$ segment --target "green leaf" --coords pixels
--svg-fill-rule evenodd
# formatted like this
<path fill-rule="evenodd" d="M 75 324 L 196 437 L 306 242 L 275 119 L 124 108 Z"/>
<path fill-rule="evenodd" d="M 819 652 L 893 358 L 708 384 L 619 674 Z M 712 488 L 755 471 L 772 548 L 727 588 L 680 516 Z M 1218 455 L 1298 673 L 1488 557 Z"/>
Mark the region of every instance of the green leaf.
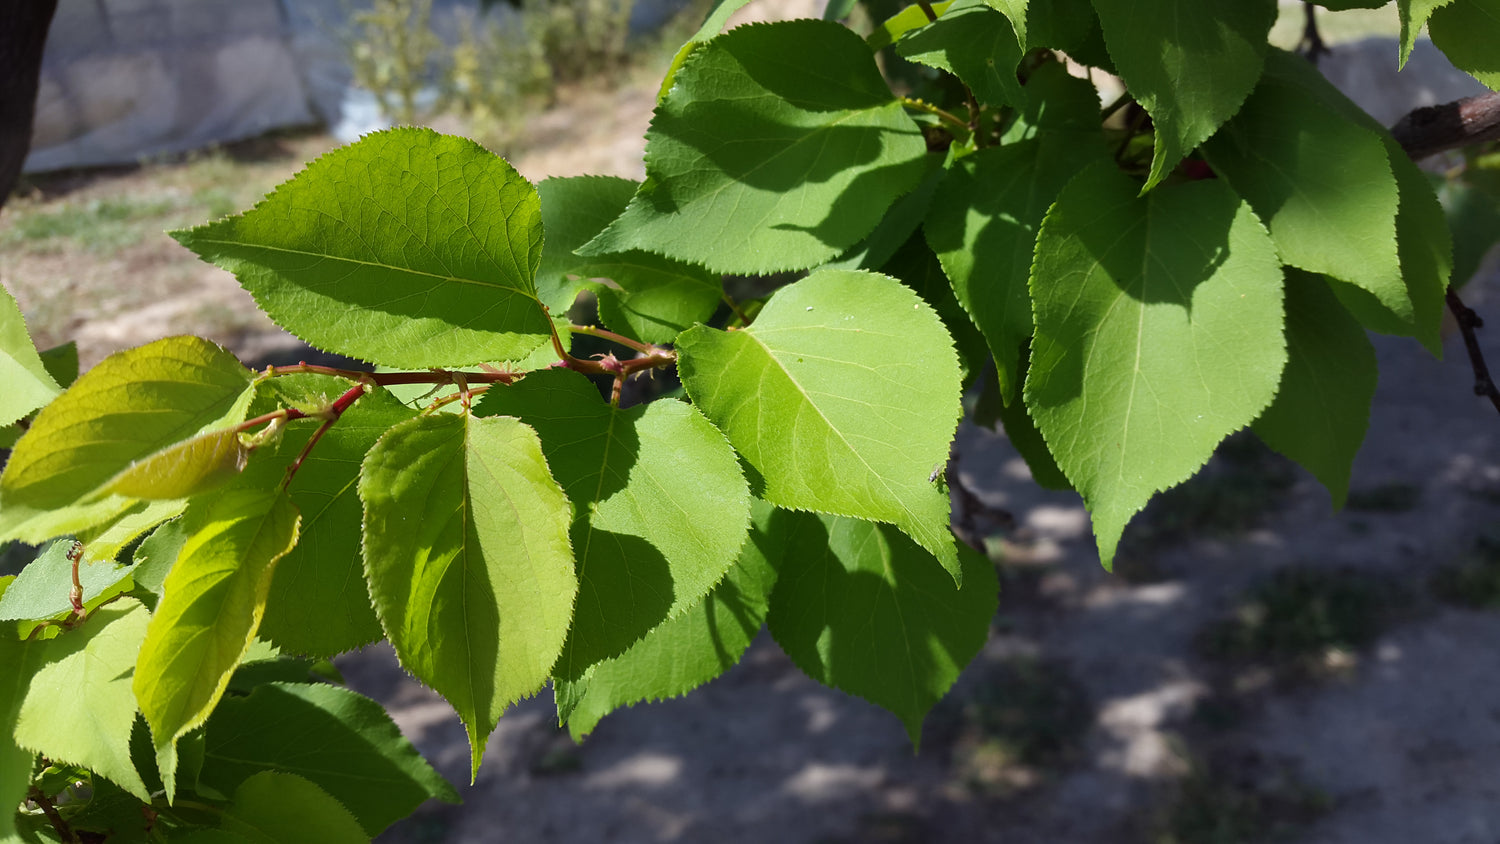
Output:
<path fill-rule="evenodd" d="M 1027 23 L 1028 19 L 1028 0 L 984 0 L 988 6 L 1003 14 L 1012 26 L 1018 45 L 1025 50 L 1028 43 Z"/>
<path fill-rule="evenodd" d="M 1450 4 L 1454 0 L 1397 0 L 1396 4 L 1399 12 L 1401 28 L 1400 42 L 1400 60 L 1398 69 L 1403 69 L 1417 41 L 1420 31 L 1434 11 L 1440 7 Z"/>
<path fill-rule="evenodd" d="M 14 729 L 16 743 L 58 762 L 88 767 L 147 803 L 152 798 L 130 759 L 129 739 L 137 708 L 131 679 L 137 656 L 146 635 L 148 612 L 139 602 L 127 598 L 94 611 L 82 626 L 40 644 L 39 665 L 20 710 Z"/>
<path fill-rule="evenodd" d="M 47 371 L 28 334 L 23 316 L 15 299 L 4 288 L 0 286 L 0 383 L 6 386 L 0 397 L 0 426 L 11 424 L 53 400 L 62 391 L 56 381 Z"/>
<path fill-rule="evenodd" d="M 1152 117 L 1156 135 L 1152 168 L 1144 189 L 1155 187 L 1188 153 L 1205 140 L 1240 108 L 1261 75 L 1267 35 L 1276 18 L 1277 6 L 1273 0 L 1240 0 L 1228 3 L 1208 3 L 1201 0 L 1094 0 L 1109 53 L 1129 90 Z"/>
<path fill-rule="evenodd" d="M 734 566 L 710 592 L 683 613 L 653 629 L 623 653 L 594 665 L 580 680 L 556 680 L 555 688 L 560 721 L 565 721 L 575 741 L 587 736 L 604 716 L 623 706 L 680 696 L 712 680 L 737 663 L 762 626 L 775 576 L 771 561 L 781 554 L 774 544 L 780 539 L 769 530 L 776 509 L 758 500 L 752 500 L 753 523 L 748 538 Z"/>
<path fill-rule="evenodd" d="M 322 844 L 362 844 L 370 840 L 357 821 L 343 805 L 311 781 L 291 773 L 264 770 L 246 779 L 235 793 L 233 800 L 225 810 L 221 822 L 223 829 L 257 844 L 283 844 L 296 841 L 315 842 Z"/>
<path fill-rule="evenodd" d="M 298 511 L 283 491 L 232 489 L 224 493 L 194 502 L 183 516 L 183 529 L 187 536 L 180 553 L 165 580 L 163 596 L 152 618 L 136 666 L 133 686 L 142 712 L 150 726 L 162 774 L 171 798 L 176 740 L 204 722 L 222 695 L 232 673 L 249 648 L 262 616 L 274 564 L 296 543 L 299 519 Z"/>
<path fill-rule="evenodd" d="M 1050 48 L 1066 52 L 1070 58 L 1083 64 L 1103 67 L 1112 71 L 1112 66 L 1105 51 L 1097 14 L 1088 0 L 1029 0 L 1026 11 L 1026 49 Z"/>
<path fill-rule="evenodd" d="M 897 278 L 921 296 L 923 300 L 937 312 L 949 334 L 954 338 L 962 373 L 962 385 L 965 391 L 991 361 L 991 354 L 983 336 L 973 324 L 955 297 L 953 290 L 937 258 L 920 234 L 913 234 L 881 269 L 883 273 Z"/>
<path fill-rule="evenodd" d="M 623 214 L 578 252 L 591 257 L 640 248 L 723 272 L 759 274 L 814 266 L 839 255 L 875 227 L 892 201 L 915 186 L 922 174 L 927 146 L 920 130 L 889 91 L 865 43 L 840 24 L 801 20 L 739 27 L 696 50 L 683 67 L 647 132 L 646 180 Z"/>
<path fill-rule="evenodd" d="M 235 477 L 244 469 L 250 452 L 234 428 L 226 428 L 199 435 L 130 465 L 107 484 L 99 494 L 154 500 L 180 499 L 200 494 L 222 485 Z"/>
<path fill-rule="evenodd" d="M 1298 462 L 1318 477 L 1331 494 L 1335 508 L 1341 508 L 1346 500 L 1352 465 L 1365 434 L 1379 374 L 1375 352 L 1359 323 L 1343 308 L 1322 277 L 1288 269 L 1286 287 L 1286 335 L 1288 358 L 1277 397 L 1252 426 L 1256 434 L 1274 449 Z"/>
<path fill-rule="evenodd" d="M 926 157 L 926 172 L 918 186 L 894 202 L 880 222 L 870 234 L 838 258 L 822 265 L 819 269 L 873 270 L 878 272 L 904 246 L 921 225 L 931 208 L 934 195 L 946 172 L 946 164 L 954 151 L 952 147 L 946 155 L 930 154 Z"/>
<path fill-rule="evenodd" d="M 1454 65 L 1468 73 L 1493 90 L 1500 90 L 1500 52 L 1495 48 L 1500 39 L 1500 0 L 1455 0 L 1432 11 L 1428 24 L 1428 32 L 1434 44 L 1439 47 Z"/>
<path fill-rule="evenodd" d="M 920 5 L 914 4 L 907 6 L 899 12 L 883 21 L 866 39 L 867 46 L 873 51 L 883 50 L 900 40 L 907 33 L 931 23 L 925 11 Z M 929 4 L 935 14 L 940 16 L 952 5 L 953 0 Z"/>
<path fill-rule="evenodd" d="M 575 507 L 571 544 L 577 557 L 579 592 L 568 642 L 552 673 L 559 678 L 577 680 L 594 663 L 618 655 L 658 625 L 680 615 L 704 596 L 734 563 L 745 538 L 750 516 L 750 493 L 732 450 L 722 435 L 692 406 L 669 399 L 622 410 L 606 404 L 593 384 L 577 372 L 560 370 L 532 374 L 517 384 L 487 393 L 479 412 L 514 416 L 537 429 L 548 464 Z"/>
<path fill-rule="evenodd" d="M 1027 465 L 1035 483 L 1044 488 L 1062 491 L 1072 491 L 1073 487 L 1057 464 L 1029 411 L 1024 401 L 1014 401 L 1006 405 L 999 395 L 989 396 L 991 385 L 986 385 L 986 393 L 980 396 L 981 408 L 992 408 L 993 419 L 999 422 L 1006 438 Z M 1023 384 L 1029 365 L 1029 353 L 1022 358 L 1017 381 Z M 974 414 L 976 424 L 981 417 L 981 409 L 977 407 Z M 999 394 L 998 382 L 992 388 Z"/>
<path fill-rule="evenodd" d="M 162 595 L 165 580 L 176 561 L 188 537 L 183 520 L 179 518 L 159 526 L 138 545 L 133 555 L 132 579 L 147 606 L 154 611 L 156 604 Z"/>
<path fill-rule="evenodd" d="M 1500 171 L 1489 168 L 1479 168 L 1471 161 L 1463 174 L 1451 177 L 1440 174 L 1428 174 L 1447 219 L 1454 240 L 1452 280 L 1456 287 L 1471 280 L 1480 267 L 1483 258 L 1500 239 Z"/>
<path fill-rule="evenodd" d="M 1325 106 L 1317 94 L 1269 70 L 1241 110 L 1203 148 L 1210 163 L 1255 210 L 1268 227 L 1283 262 L 1311 272 L 1327 274 L 1369 291 L 1384 307 L 1406 323 L 1412 320 L 1412 303 L 1402 276 L 1396 241 L 1396 219 L 1399 201 L 1398 187 L 1381 138 Z M 1267 63 L 1279 67 L 1280 55 Z"/>
<path fill-rule="evenodd" d="M 535 432 L 515 419 L 441 415 L 414 418 L 385 433 L 365 458 L 358 489 L 364 505 L 364 558 L 370 591 L 384 629 L 405 668 L 452 703 L 468 731 L 474 775 L 488 737 L 506 706 L 542 687 L 563 646 L 578 588 L 567 534 L 572 514 L 566 497 L 548 469 Z"/>
<path fill-rule="evenodd" d="M 35 754 L 20 747 L 13 738 L 12 730 L 0 730 L 0 842 L 7 844 L 17 840 L 15 821 L 17 814 L 16 809 L 26 797 L 31 779 Z M 25 642 L 0 635 L 0 664 L 7 668 L 0 672 L 0 724 L 15 724 L 32 678 L 38 666 L 39 649 L 36 643 Z"/>
<path fill-rule="evenodd" d="M 929 244 L 937 255 L 960 303 L 983 333 L 997 361 L 1003 399 L 1009 404 L 1018 391 L 1019 360 L 1033 330 L 1031 297 L 1027 288 L 1037 231 L 1053 199 L 1079 170 L 1107 156 L 1097 129 L 1098 111 L 1092 85 L 1068 76 L 1060 64 L 1048 64 L 1039 69 L 1031 84 L 1044 86 L 1047 112 L 1038 116 L 1037 138 L 981 150 L 956 162 L 941 185 L 924 229 Z M 1087 103 L 1085 113 L 1092 125 L 1080 126 L 1074 117 L 1079 102 Z"/>
<path fill-rule="evenodd" d="M 47 372 L 60 387 L 67 388 L 75 382 L 79 374 L 79 363 L 76 341 L 69 341 L 60 345 L 41 351 L 39 355 L 43 366 Z"/>
<path fill-rule="evenodd" d="M 206 731 L 206 756 L 201 782 L 228 795 L 257 772 L 277 770 L 298 775 L 321 787 L 358 818 L 366 833 L 373 837 L 432 797 L 455 804 L 460 801 L 453 787 L 436 772 L 406 739 L 379 703 L 349 690 L 328 685 L 278 684 L 258 686 L 249 696 L 224 699 L 209 720 Z"/>
<path fill-rule="evenodd" d="M 992 563 L 965 546 L 959 555 L 963 568 L 963 587 L 959 589 L 933 565 L 929 554 L 889 527 L 855 519 L 790 512 L 784 520 L 785 547 L 766 622 L 779 645 L 806 674 L 823 683 L 858 696 L 887 709 L 902 720 L 914 745 L 919 744 L 923 719 L 985 642 L 997 607 L 998 583 Z"/>
<path fill-rule="evenodd" d="M 696 406 L 726 434 L 738 452 L 763 477 L 765 500 L 778 506 L 872 519 L 895 524 L 935 555 L 955 578 L 961 575 L 950 532 L 948 499 L 929 479 L 934 467 L 945 464 L 958 417 L 960 375 L 952 342 L 936 313 L 918 295 L 888 276 L 826 269 L 780 290 L 768 301 L 751 328 L 730 333 L 699 326 L 678 338 L 679 372 Z"/>
<path fill-rule="evenodd" d="M 86 543 L 85 560 L 90 562 L 116 559 L 124 549 L 145 533 L 165 521 L 181 514 L 188 502 L 183 499 L 153 501 L 136 501 L 109 521 L 80 532 L 78 537 Z"/>
<path fill-rule="evenodd" d="M 466 365 L 521 358 L 550 338 L 547 321 L 537 303 L 533 280 L 541 254 L 542 231 L 537 191 L 506 162 L 472 141 L 410 127 L 372 133 L 358 142 L 322 156 L 247 213 L 172 234 L 201 257 L 232 272 L 274 321 L 318 348 L 382 364 L 410 368 Z"/>
<path fill-rule="evenodd" d="M 1272 49 L 1266 57 L 1266 74 L 1297 87 L 1317 99 L 1327 109 L 1379 135 L 1385 144 L 1387 157 L 1396 179 L 1399 198 L 1396 226 L 1397 248 L 1411 306 L 1409 320 L 1395 314 L 1367 290 L 1345 283 L 1335 283 L 1332 287 L 1342 302 L 1366 328 L 1384 333 L 1416 337 L 1435 357 L 1442 357 L 1441 326 L 1444 310 L 1444 297 L 1452 267 L 1452 240 L 1441 207 L 1428 180 L 1383 127 L 1330 84 L 1312 65 L 1294 54 Z"/>
<path fill-rule="evenodd" d="M 361 462 L 383 432 L 416 415 L 385 390 L 373 390 L 350 406 L 307 456 L 287 491 L 303 516 L 298 543 L 276 566 L 259 634 L 287 652 L 317 656 L 330 656 L 363 646 L 381 637 L 381 629 L 366 588 L 361 545 L 363 508 L 356 490 Z M 283 406 L 311 410 L 328 405 L 351 386 L 345 379 L 315 375 L 279 376 L 262 385 L 250 412 L 254 416 Z M 309 419 L 290 423 L 278 443 L 258 448 L 244 477 L 245 486 L 269 488 L 277 485 L 322 421 Z"/>
<path fill-rule="evenodd" d="M 0 621 L 36 621 L 56 617 L 71 611 L 72 563 L 68 555 L 75 543 L 70 538 L 51 543 L 26 566 L 0 598 Z M 118 566 L 108 561 L 82 562 L 79 566 L 79 580 L 82 587 L 82 598 L 85 603 L 93 600 L 131 575 L 131 566 Z"/>
<path fill-rule="evenodd" d="M 556 313 L 565 313 L 579 289 L 590 285 L 598 295 L 600 317 L 610 328 L 648 343 L 669 343 L 681 330 L 711 317 L 722 300 L 721 277 L 698 267 L 639 250 L 587 258 L 573 254 L 623 212 L 640 183 L 612 177 L 585 176 L 543 181 L 538 188 L 542 203 L 542 217 L 547 240 L 536 282 L 545 302 Z M 588 284 L 594 278 L 611 279 L 614 285 Z"/>
<path fill-rule="evenodd" d="M 983 0 L 956 0 L 939 19 L 904 35 L 896 45 L 898 54 L 911 61 L 950 72 L 969 86 L 980 102 L 994 106 L 1023 104 L 1027 99 L 1015 72 L 1022 55 L 1022 49 L 1010 20 Z"/>
<path fill-rule="evenodd" d="M 30 429 L 18 442 L 0 478 L 0 538 L 36 542 L 103 523 L 126 511 L 134 502 L 130 496 L 107 494 L 106 485 L 135 461 L 144 460 L 198 434 L 240 421 L 250 397 L 251 373 L 223 348 L 196 337 L 171 337 L 109 356 L 38 414 Z"/>
<path fill-rule="evenodd" d="M 1103 564 L 1109 568 L 1124 525 L 1156 492 L 1182 482 L 1202 466 L 1222 438 L 1255 420 L 1275 396 L 1286 357 L 1281 270 L 1270 237 L 1249 207 L 1218 179 L 1166 186 L 1137 199 L 1137 184 L 1106 163 L 1084 170 L 1062 193 L 1041 228 L 1031 286 L 1037 327 L 1024 399 L 1049 449 L 1090 510 Z"/>

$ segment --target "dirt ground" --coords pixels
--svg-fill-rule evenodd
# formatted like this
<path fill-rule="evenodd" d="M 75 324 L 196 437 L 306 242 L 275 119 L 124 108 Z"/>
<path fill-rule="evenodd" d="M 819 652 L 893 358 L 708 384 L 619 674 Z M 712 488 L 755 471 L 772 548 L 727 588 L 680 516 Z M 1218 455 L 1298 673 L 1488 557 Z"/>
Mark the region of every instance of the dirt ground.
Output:
<path fill-rule="evenodd" d="M 1002 574 L 1002 603 L 987 647 L 928 721 L 920 753 L 914 753 L 896 717 L 806 679 L 765 635 L 728 675 L 687 697 L 611 714 L 581 746 L 556 729 L 549 693 L 519 705 L 501 720 L 474 786 L 460 785 L 464 806 L 429 806 L 382 837 L 390 842 L 1124 842 L 1233 844 L 1263 840 L 1451 844 L 1500 841 L 1500 615 L 1500 555 L 1500 417 L 1471 391 L 1472 377 L 1459 338 L 1449 336 L 1440 362 L 1410 341 L 1375 337 L 1382 375 L 1349 507 L 1336 513 L 1316 480 L 1249 441 L 1233 439 L 1198 480 L 1148 510 L 1129 530 L 1116 575 L 1101 571 L 1078 497 L 1037 489 L 1002 435 L 964 425 L 959 438 L 961 480 L 989 506 L 1010 512 L 1016 524 L 994 535 L 990 549 Z M 242 207 L 332 143 L 322 135 L 290 135 L 233 147 L 192 161 L 36 180 L 34 193 L 0 215 L 0 278 L 16 295 L 45 345 L 76 337 L 85 367 L 120 348 L 180 330 L 204 333 L 251 361 L 297 354 L 297 346 L 258 315 L 230 276 L 198 262 L 157 231 Z M 649 120 L 653 91 L 645 88 L 589 95 L 536 128 L 556 139 L 514 159 L 527 178 L 588 172 L 640 176 L 640 138 Z M 376 647 L 339 660 L 352 686 L 387 704 L 406 735 L 455 783 L 465 782 L 468 750 L 462 727 L 447 705 L 403 675 L 388 650 Z M 1466 287 L 1465 297 L 1492 326 L 1479 335 L 1491 362 L 1500 361 L 1500 282 L 1492 268 Z M 62 237 L 46 227 L 80 214 L 105 234 Z"/>

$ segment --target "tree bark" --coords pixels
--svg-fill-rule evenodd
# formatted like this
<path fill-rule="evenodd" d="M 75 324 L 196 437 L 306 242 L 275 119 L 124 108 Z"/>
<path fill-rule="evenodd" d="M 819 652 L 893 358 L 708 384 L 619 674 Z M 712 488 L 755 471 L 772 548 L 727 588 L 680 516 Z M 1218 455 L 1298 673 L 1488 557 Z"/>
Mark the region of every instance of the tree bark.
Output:
<path fill-rule="evenodd" d="M 1487 141 L 1500 140 L 1500 93 L 1491 92 L 1444 104 L 1420 108 L 1407 114 L 1390 129 L 1393 136 L 1414 161 L 1445 151 Z"/>
<path fill-rule="evenodd" d="M 48 31 L 59 0 L 0 0 L 0 207 L 8 199 L 15 186 L 29 150 L 42 57 Z"/>

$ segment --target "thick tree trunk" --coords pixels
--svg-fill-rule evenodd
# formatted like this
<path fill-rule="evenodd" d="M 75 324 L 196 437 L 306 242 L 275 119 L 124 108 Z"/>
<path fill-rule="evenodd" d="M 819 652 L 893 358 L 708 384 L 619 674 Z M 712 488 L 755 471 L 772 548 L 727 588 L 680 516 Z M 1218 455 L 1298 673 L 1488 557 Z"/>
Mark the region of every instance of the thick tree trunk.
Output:
<path fill-rule="evenodd" d="M 48 30 L 57 6 L 57 0 L 0 0 L 0 207 L 5 203 L 15 186 L 29 149 L 42 56 Z"/>

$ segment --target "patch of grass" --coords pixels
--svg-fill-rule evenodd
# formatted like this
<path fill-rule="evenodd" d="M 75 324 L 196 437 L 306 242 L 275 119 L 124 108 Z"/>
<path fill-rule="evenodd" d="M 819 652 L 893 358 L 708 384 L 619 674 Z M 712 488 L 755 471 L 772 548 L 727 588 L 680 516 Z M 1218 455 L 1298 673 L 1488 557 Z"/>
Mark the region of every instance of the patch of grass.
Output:
<path fill-rule="evenodd" d="M 1403 482 L 1393 482 L 1356 490 L 1350 490 L 1346 504 L 1347 509 L 1353 511 L 1388 513 L 1398 513 L 1411 511 L 1420 504 L 1422 493 L 1421 486 Z"/>
<path fill-rule="evenodd" d="M 1304 781 L 1288 766 L 1268 766 L 1252 759 L 1235 765 L 1195 760 L 1186 776 L 1179 781 L 1174 798 L 1161 813 L 1149 838 L 1154 844 L 1252 844 L 1284 837 L 1315 821 L 1331 808 L 1331 800 L 1324 791 Z"/>
<path fill-rule="evenodd" d="M 1211 624 L 1198 634 L 1198 649 L 1206 658 L 1223 661 L 1268 663 L 1274 667 L 1316 668 L 1338 654 L 1355 651 L 1373 642 L 1407 601 L 1394 584 L 1385 579 L 1349 570 L 1333 571 L 1302 567 L 1287 567 L 1253 588 L 1231 617 Z"/>
<path fill-rule="evenodd" d="M 1019 659 L 990 671 L 977 689 L 962 704 L 958 739 L 955 744 L 954 759 L 958 774 L 971 789 L 992 795 L 1007 796 L 1045 781 L 1049 772 L 1066 764 L 1078 755 L 1083 738 L 1094 718 L 1094 709 L 1081 685 L 1056 664 L 1030 659 Z"/>
<path fill-rule="evenodd" d="M 90 200 L 82 204 L 64 203 L 59 207 L 27 213 L 21 209 L 15 215 L 12 226 L 0 233 L 0 245 L 25 245 L 46 248 L 53 246 L 64 240 L 71 241 L 91 252 L 102 253 L 132 245 L 140 241 L 146 232 L 145 221 L 158 219 L 179 209 L 180 204 L 167 197 L 138 198 L 126 196 L 118 196 Z"/>
<path fill-rule="evenodd" d="M 1477 539 L 1472 550 L 1456 562 L 1435 572 L 1429 582 L 1430 591 L 1442 601 L 1471 609 L 1500 610 L 1500 535 L 1485 535 Z"/>
<path fill-rule="evenodd" d="M 1224 537 L 1240 534 L 1256 526 L 1268 512 L 1278 506 L 1282 496 L 1295 482 L 1295 471 L 1290 461 L 1273 452 L 1252 435 L 1242 432 L 1225 440 L 1212 460 L 1192 479 L 1157 496 L 1126 532 L 1126 557 L 1196 536 Z"/>

